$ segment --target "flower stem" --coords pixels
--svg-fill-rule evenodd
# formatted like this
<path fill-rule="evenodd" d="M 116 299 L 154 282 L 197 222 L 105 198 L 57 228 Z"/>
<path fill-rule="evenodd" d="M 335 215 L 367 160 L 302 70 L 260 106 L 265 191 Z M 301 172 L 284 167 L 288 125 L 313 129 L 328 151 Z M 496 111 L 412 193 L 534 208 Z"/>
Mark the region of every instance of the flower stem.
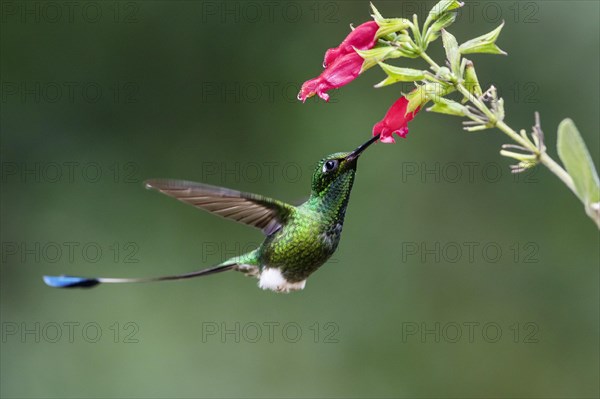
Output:
<path fill-rule="evenodd" d="M 526 144 L 527 142 L 503 121 L 496 122 L 496 127 L 515 141 L 520 143 L 532 151 L 535 149 L 535 153 L 537 154 L 539 161 L 549 169 L 553 173 L 577 196 L 578 196 L 573 180 L 567 172 L 544 151 L 539 152 L 537 148 L 530 143 Z"/>
<path fill-rule="evenodd" d="M 440 68 L 440 66 L 424 52 L 420 52 L 420 56 L 433 67 L 433 68 L 436 73 Z"/>
<path fill-rule="evenodd" d="M 570 175 L 555 161 L 544 152 L 540 157 L 540 162 L 543 164 L 553 173 L 560 179 L 561 179 L 566 186 L 577 196 L 578 196 L 574 183 Z"/>
<path fill-rule="evenodd" d="M 484 113 L 489 120 L 492 125 L 497 125 L 498 122 L 496 117 L 489 109 L 485 104 L 476 97 L 465 87 L 461 83 L 455 82 L 457 83 L 453 83 L 456 89 L 464 96 L 482 112 Z M 522 144 L 526 143 L 519 135 L 515 133 L 516 138 L 515 136 L 514 140 Z"/>
<path fill-rule="evenodd" d="M 577 196 L 578 196 L 573 180 L 567 172 L 543 150 L 541 151 L 530 141 L 524 138 L 520 135 L 503 121 L 499 121 L 496 117 L 486 105 L 469 91 L 459 80 L 455 79 L 452 83 L 457 91 L 461 93 L 470 102 L 479 110 L 488 117 L 490 124 L 500 130 L 508 136 L 514 141 L 526 148 L 538 157 L 540 163 L 544 165 L 554 174 Z M 424 52 L 421 52 L 420 55 L 432 68 L 437 73 L 441 67 Z"/>

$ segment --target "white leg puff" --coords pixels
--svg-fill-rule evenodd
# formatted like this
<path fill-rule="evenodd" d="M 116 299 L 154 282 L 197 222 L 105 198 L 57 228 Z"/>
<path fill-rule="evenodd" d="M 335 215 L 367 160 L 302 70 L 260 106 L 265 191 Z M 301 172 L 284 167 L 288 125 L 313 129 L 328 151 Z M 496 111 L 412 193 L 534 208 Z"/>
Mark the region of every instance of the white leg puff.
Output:
<path fill-rule="evenodd" d="M 258 286 L 265 290 L 270 290 L 278 292 L 283 292 L 287 293 L 291 291 L 295 291 L 304 289 L 306 283 L 306 279 L 300 282 L 288 282 L 282 274 L 280 270 L 276 268 L 265 268 L 260 275 Z"/>

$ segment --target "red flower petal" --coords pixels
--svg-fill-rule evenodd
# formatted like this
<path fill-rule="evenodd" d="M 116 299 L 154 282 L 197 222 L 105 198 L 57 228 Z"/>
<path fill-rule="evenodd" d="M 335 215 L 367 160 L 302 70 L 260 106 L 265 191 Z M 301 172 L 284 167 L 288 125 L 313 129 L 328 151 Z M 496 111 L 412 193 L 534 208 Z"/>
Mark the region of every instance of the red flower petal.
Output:
<path fill-rule="evenodd" d="M 374 21 L 369 21 L 358 26 L 346 37 L 338 47 L 327 50 L 324 60 L 323 66 L 326 67 L 334 62 L 338 58 L 350 53 L 353 53 L 355 48 L 359 50 L 367 50 L 372 48 L 376 42 L 376 34 L 379 28 L 378 24 Z"/>
<path fill-rule="evenodd" d="M 364 50 L 372 48 L 376 42 L 376 33 L 379 27 L 375 21 L 370 21 L 360 25 L 349 34 L 338 47 L 327 50 L 323 65 L 325 69 L 318 77 L 307 81 L 304 83 L 298 95 L 298 99 L 305 102 L 307 98 L 317 95 L 326 101 L 329 101 L 329 96 L 326 92 L 343 86 L 349 83 L 359 75 L 364 60 L 355 52 L 354 48 Z"/>
<path fill-rule="evenodd" d="M 380 140 L 384 143 L 395 143 L 393 136 L 393 133 L 403 138 L 405 138 L 408 133 L 408 124 L 420 110 L 418 107 L 414 112 L 407 113 L 408 101 L 405 97 L 401 97 L 391 106 L 382 120 L 374 125 L 373 130 L 373 136 L 379 134 L 381 135 Z"/>
<path fill-rule="evenodd" d="M 298 95 L 298 99 L 305 102 L 307 98 L 317 95 L 326 101 L 329 101 L 329 95 L 325 93 L 330 90 L 339 88 L 351 82 L 359 75 L 363 62 L 362 57 L 355 52 L 352 52 L 336 59 L 335 62 L 330 65 L 323 71 L 319 77 L 306 81 L 303 85 Z"/>

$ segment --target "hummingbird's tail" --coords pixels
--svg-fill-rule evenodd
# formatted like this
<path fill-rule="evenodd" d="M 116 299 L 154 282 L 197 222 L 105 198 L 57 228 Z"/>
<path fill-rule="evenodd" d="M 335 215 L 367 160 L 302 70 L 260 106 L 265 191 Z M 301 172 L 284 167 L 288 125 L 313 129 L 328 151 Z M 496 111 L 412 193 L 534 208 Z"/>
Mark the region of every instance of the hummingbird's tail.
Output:
<path fill-rule="evenodd" d="M 193 272 L 183 274 L 144 278 L 89 278 L 63 275 L 59 276 L 44 276 L 43 279 L 48 286 L 58 288 L 91 288 L 101 284 L 126 283 L 139 283 L 163 281 L 175 280 L 179 280 L 203 276 L 222 272 L 234 269 L 238 266 L 237 262 L 230 263 L 226 262 L 217 266 Z"/>

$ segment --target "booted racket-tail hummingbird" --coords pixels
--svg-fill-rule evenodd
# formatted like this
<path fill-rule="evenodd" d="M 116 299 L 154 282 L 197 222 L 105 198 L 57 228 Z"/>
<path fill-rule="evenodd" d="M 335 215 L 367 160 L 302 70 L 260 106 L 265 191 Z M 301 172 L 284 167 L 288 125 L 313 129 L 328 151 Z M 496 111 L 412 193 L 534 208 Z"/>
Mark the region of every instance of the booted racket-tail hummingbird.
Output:
<path fill-rule="evenodd" d="M 145 182 L 147 188 L 156 190 L 199 208 L 229 219 L 261 229 L 266 237 L 259 247 L 247 253 L 232 258 L 214 267 L 179 275 L 141 278 L 93 278 L 69 276 L 44 276 L 45 283 L 51 287 L 64 288 L 90 288 L 101 284 L 124 283 L 138 283 L 188 279 L 233 270 L 258 278 L 259 288 L 280 292 L 302 290 L 305 286 L 307 278 L 329 259 L 336 250 L 340 239 L 345 215 L 356 172 L 358 158 L 364 150 L 378 139 L 378 134 L 353 151 L 332 154 L 321 160 L 317 165 L 312 177 L 311 195 L 307 201 L 297 206 L 259 195 L 194 182 L 164 179 L 152 179 Z"/>

